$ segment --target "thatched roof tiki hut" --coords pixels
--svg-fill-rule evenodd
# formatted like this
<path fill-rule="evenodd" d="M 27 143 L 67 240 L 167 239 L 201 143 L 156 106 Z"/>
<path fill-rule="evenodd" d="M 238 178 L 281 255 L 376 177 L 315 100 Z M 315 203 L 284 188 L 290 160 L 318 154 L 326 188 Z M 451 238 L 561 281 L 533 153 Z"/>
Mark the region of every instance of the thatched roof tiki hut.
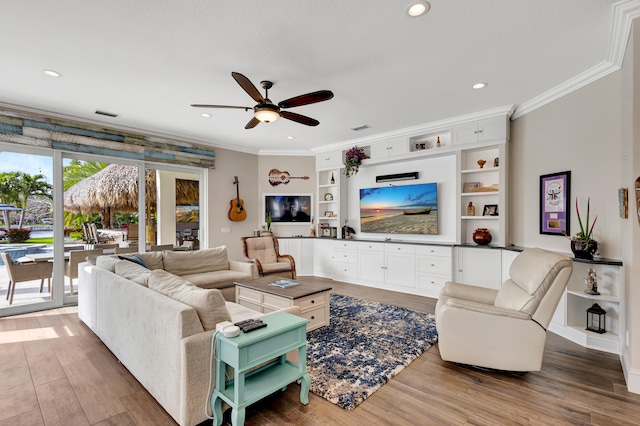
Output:
<path fill-rule="evenodd" d="M 112 164 L 95 174 L 77 183 L 64 192 L 64 208 L 70 212 L 86 214 L 91 213 L 98 213 L 102 215 L 104 227 L 112 227 L 112 213 L 119 212 L 138 212 L 138 168 L 134 166 L 127 166 Z M 152 212 L 155 211 L 157 199 L 156 174 L 154 170 L 145 170 L 146 215 L 145 220 L 146 225 L 151 225 Z M 181 204 L 190 204 L 199 199 L 198 182 L 180 179 L 176 181 L 176 203 Z"/>

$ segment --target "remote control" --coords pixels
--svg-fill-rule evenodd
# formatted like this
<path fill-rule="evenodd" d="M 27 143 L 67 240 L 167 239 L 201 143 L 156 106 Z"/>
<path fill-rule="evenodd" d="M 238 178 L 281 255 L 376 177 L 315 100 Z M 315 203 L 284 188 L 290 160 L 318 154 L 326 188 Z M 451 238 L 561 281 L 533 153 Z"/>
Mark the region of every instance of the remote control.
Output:
<path fill-rule="evenodd" d="M 235 326 L 242 327 L 246 325 L 252 324 L 259 320 L 251 319 L 247 319 L 249 320 L 245 320 L 234 323 Z"/>
<path fill-rule="evenodd" d="M 247 333 L 253 331 L 267 326 L 267 324 L 260 322 L 261 323 L 256 323 L 251 325 L 245 326 L 242 328 L 243 332 Z"/>

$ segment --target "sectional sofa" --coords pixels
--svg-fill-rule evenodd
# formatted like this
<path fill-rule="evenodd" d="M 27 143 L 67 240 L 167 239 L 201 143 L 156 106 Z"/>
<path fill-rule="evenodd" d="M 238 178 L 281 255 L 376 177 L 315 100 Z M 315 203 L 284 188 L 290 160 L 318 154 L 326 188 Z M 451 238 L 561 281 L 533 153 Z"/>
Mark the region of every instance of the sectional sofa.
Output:
<path fill-rule="evenodd" d="M 214 285 L 205 281 L 205 275 L 229 278 L 231 269 L 224 269 L 218 275 L 214 269 L 221 267 L 226 259 L 226 247 L 176 254 L 167 252 L 141 254 L 147 267 L 113 256 L 101 256 L 79 264 L 78 316 L 103 342 L 180 426 L 194 426 L 206 420 L 205 412 L 211 383 L 215 383 L 215 372 L 211 374 L 211 355 L 213 331 L 217 322 L 225 320 L 236 321 L 258 317 L 262 314 L 224 299 L 221 289 L 201 288 Z M 297 315 L 300 309 L 295 307 L 286 310 Z M 199 287 L 188 281 L 187 278 L 200 283 Z M 194 277 L 194 271 L 200 271 L 201 277 Z M 223 290 L 229 287 L 222 284 Z"/>

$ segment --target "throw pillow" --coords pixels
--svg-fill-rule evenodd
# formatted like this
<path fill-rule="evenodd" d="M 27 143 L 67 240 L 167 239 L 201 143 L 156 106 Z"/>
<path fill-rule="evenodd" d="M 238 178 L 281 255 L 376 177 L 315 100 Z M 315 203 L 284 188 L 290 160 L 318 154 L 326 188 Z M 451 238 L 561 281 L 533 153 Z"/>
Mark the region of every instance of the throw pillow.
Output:
<path fill-rule="evenodd" d="M 146 287 L 148 286 L 149 277 L 151 271 L 147 268 L 140 265 L 136 263 L 124 260 L 120 260 L 115 265 L 115 273 L 125 278 L 142 285 Z"/>
<path fill-rule="evenodd" d="M 145 263 L 149 269 L 153 270 L 158 269 L 164 269 L 163 258 L 163 254 L 160 250 L 156 252 L 151 252 L 137 253 L 140 257 Z"/>
<path fill-rule="evenodd" d="M 225 300 L 219 289 L 202 289 L 175 275 L 163 270 L 151 270 L 148 283 L 149 288 L 194 308 L 199 317 L 203 327 L 206 331 L 214 330 L 217 323 L 224 321 L 231 321 L 231 317 L 227 309 Z"/>
<path fill-rule="evenodd" d="M 129 261 L 139 265 L 147 269 L 149 269 L 149 268 L 142 258 L 136 253 L 134 253 L 129 256 L 119 255 L 118 256 L 119 259 Z"/>
<path fill-rule="evenodd" d="M 115 264 L 120 261 L 117 256 L 113 255 L 101 255 L 103 256 L 98 256 L 96 259 L 96 266 L 100 267 L 107 270 L 111 272 L 115 272 Z"/>
<path fill-rule="evenodd" d="M 229 269 L 226 245 L 214 248 L 195 251 L 167 251 L 163 252 L 164 269 L 172 273 L 180 276 L 184 275 L 219 271 Z"/>

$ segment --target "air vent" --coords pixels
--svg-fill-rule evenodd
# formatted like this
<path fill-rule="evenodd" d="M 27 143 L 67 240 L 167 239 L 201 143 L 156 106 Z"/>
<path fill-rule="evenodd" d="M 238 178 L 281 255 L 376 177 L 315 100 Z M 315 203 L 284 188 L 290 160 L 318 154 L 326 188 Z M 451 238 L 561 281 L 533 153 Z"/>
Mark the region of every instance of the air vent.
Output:
<path fill-rule="evenodd" d="M 118 114 L 115 114 L 103 111 L 97 110 L 96 109 L 95 114 L 111 117 L 114 118 L 118 117 Z"/>
<path fill-rule="evenodd" d="M 360 125 L 352 128 L 350 129 L 354 131 L 359 131 L 364 130 L 369 128 L 369 126 L 365 124 Z"/>

